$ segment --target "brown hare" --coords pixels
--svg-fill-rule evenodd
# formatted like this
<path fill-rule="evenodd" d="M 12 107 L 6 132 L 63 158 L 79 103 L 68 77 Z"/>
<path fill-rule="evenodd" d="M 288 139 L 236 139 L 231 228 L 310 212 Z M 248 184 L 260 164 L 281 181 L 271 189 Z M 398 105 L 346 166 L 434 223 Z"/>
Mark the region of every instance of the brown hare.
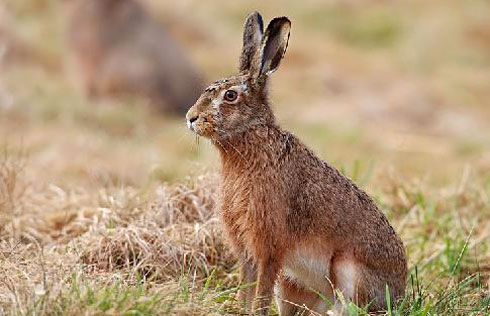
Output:
<path fill-rule="evenodd" d="M 74 61 L 86 91 L 89 96 L 131 94 L 145 97 L 153 104 L 163 110 L 180 113 L 184 113 L 199 95 L 203 87 L 201 77 L 192 65 L 181 48 L 136 0 L 74 0 L 70 5 L 70 15 L 67 35 L 67 43 L 72 53 L 70 57 Z"/>
<path fill-rule="evenodd" d="M 404 246 L 385 216 L 377 207 L 371 198 L 351 181 L 318 157 L 294 136 L 277 125 L 269 103 L 267 85 L 269 77 L 278 67 L 287 47 L 291 23 L 286 16 L 272 19 L 264 34 L 262 18 L 255 11 L 246 20 L 238 74 L 216 82 L 207 88 L 186 115 L 188 127 L 199 135 L 209 138 L 219 151 L 222 165 L 219 212 L 236 255 L 242 260 L 241 275 L 243 283 L 256 283 L 255 287 L 245 288 L 238 296 L 258 314 L 267 315 L 271 297 L 275 295 L 280 315 L 291 315 L 303 311 L 300 306 L 305 305 L 312 310 L 325 313 L 332 303 L 337 310 L 341 308 L 340 296 L 372 311 L 386 309 L 386 291 L 388 287 L 392 302 L 403 296 L 407 272 Z"/>

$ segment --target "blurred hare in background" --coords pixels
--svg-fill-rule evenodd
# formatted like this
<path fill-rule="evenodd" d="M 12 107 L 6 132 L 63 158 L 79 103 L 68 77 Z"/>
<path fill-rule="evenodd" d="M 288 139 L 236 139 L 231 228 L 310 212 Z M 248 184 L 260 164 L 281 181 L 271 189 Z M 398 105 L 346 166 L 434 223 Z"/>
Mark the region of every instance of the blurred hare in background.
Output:
<path fill-rule="evenodd" d="M 148 99 L 152 105 L 163 111 L 169 112 L 184 113 L 198 97 L 203 86 L 200 74 L 189 60 L 181 47 L 175 42 L 161 25 L 135 0 L 74 0 L 68 4 L 70 8 L 67 36 L 67 43 L 86 92 L 90 96 L 94 97 L 106 95 L 137 95 Z"/>

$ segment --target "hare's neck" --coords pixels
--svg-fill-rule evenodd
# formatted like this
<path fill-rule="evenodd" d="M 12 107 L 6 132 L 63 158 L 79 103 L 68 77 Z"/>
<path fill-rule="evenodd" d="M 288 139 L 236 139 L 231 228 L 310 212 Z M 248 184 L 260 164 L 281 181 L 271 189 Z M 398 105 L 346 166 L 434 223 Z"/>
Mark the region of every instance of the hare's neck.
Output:
<path fill-rule="evenodd" d="M 264 126 L 248 132 L 232 139 L 217 141 L 214 142 L 220 152 L 223 170 L 228 171 L 234 170 L 240 172 L 247 169 L 256 170 L 260 169 L 273 162 L 277 153 L 277 147 L 274 143 L 281 131 L 276 125 Z"/>

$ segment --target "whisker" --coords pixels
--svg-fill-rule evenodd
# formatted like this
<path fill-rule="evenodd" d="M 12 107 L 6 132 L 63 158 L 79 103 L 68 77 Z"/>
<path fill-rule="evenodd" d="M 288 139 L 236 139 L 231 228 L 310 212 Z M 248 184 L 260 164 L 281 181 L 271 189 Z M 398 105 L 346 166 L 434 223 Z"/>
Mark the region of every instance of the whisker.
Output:
<path fill-rule="evenodd" d="M 187 131 L 183 133 L 180 137 L 180 138 L 177 139 L 177 143 L 180 143 L 183 139 L 189 135 L 189 134 Z"/>
<path fill-rule="evenodd" d="M 230 142 L 225 140 L 227 144 L 231 146 L 232 148 L 233 149 L 238 153 L 240 157 L 246 165 L 247 169 L 249 166 L 248 164 L 251 162 L 247 160 L 243 154 Z"/>
<path fill-rule="evenodd" d="M 195 137 L 195 141 L 197 153 L 197 159 L 200 160 L 201 158 L 200 149 L 199 151 L 200 147 L 199 149 L 200 142 L 200 138 L 198 134 L 196 132 Z"/>
<path fill-rule="evenodd" d="M 217 139 L 214 140 L 218 143 L 218 145 L 226 152 L 224 153 L 228 153 L 226 149 L 221 142 Z"/>

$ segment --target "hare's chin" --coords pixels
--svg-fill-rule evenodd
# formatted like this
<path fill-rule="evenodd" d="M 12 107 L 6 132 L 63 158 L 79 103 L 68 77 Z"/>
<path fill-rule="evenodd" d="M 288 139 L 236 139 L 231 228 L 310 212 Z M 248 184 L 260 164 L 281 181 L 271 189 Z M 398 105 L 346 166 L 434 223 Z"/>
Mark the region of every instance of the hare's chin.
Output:
<path fill-rule="evenodd" d="M 201 133 L 199 132 L 199 128 L 197 128 L 195 123 L 193 122 L 187 121 L 187 126 L 189 129 L 190 130 L 196 134 L 201 136 Z"/>
<path fill-rule="evenodd" d="M 188 122 L 188 127 L 192 132 L 198 136 L 208 137 L 207 133 L 198 127 L 197 127 L 193 124 L 189 124 Z"/>

